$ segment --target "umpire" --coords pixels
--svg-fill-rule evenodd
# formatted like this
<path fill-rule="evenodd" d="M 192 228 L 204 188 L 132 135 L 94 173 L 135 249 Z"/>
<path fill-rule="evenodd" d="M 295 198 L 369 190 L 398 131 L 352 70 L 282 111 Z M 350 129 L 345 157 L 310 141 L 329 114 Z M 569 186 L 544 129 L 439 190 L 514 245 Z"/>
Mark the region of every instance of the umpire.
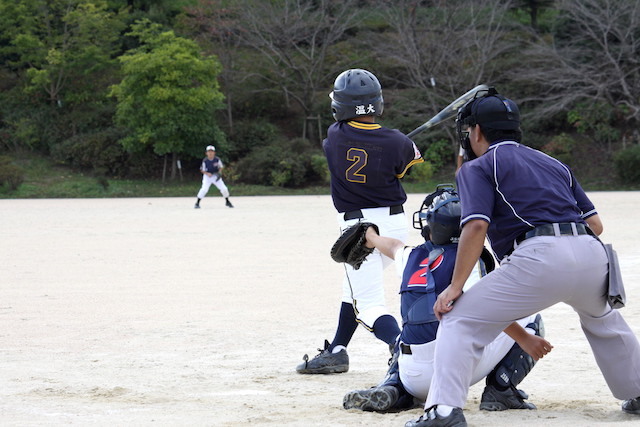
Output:
<path fill-rule="evenodd" d="M 621 408 L 627 413 L 640 414 L 640 343 L 617 310 L 612 310 L 607 303 L 608 260 L 602 243 L 593 236 L 602 232 L 603 226 L 595 208 L 567 166 L 553 158 L 521 144 L 520 115 L 517 105 L 491 88 L 464 105 L 457 114 L 458 135 L 470 161 L 463 164 L 456 177 L 462 206 L 461 224 L 462 228 L 452 282 L 437 298 L 433 309 L 441 321 L 435 352 L 435 367 L 424 414 L 419 419 L 407 422 L 406 426 L 467 426 L 462 410 L 466 401 L 471 375 L 485 347 L 511 322 L 561 302 L 568 304 L 577 312 L 582 328 L 601 371 L 613 395 L 624 402 Z M 480 280 L 469 291 L 462 294 L 462 288 L 482 250 L 486 236 L 502 266 Z"/>

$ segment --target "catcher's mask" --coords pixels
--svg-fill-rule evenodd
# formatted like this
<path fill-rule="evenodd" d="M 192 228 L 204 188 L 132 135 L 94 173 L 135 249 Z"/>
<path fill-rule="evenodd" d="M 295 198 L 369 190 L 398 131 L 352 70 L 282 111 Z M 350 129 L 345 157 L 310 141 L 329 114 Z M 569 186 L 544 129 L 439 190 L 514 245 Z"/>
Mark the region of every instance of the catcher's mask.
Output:
<path fill-rule="evenodd" d="M 422 237 L 426 240 L 431 240 L 434 244 L 441 245 L 458 242 L 460 234 L 460 223 L 461 211 L 460 200 L 456 191 L 452 184 L 439 184 L 434 192 L 428 195 L 424 200 L 419 211 L 414 212 L 413 221 L 413 227 L 421 230 Z"/>
<path fill-rule="evenodd" d="M 329 95 L 332 101 L 331 106 L 333 116 L 336 121 L 346 120 L 360 116 L 382 116 L 384 105 L 381 86 L 375 75 L 368 71 L 361 69 L 350 69 L 340 74 L 335 80 L 333 90 Z"/>
<path fill-rule="evenodd" d="M 475 96 L 458 110 L 456 122 L 456 128 L 459 141 L 465 151 L 467 159 L 470 160 L 477 158 L 471 147 L 469 136 L 468 128 L 478 124 L 481 128 L 485 128 L 501 130 L 518 130 L 520 127 L 520 115 L 519 110 L 515 102 L 500 95 L 494 87 L 490 87 L 487 89 L 476 92 Z"/>

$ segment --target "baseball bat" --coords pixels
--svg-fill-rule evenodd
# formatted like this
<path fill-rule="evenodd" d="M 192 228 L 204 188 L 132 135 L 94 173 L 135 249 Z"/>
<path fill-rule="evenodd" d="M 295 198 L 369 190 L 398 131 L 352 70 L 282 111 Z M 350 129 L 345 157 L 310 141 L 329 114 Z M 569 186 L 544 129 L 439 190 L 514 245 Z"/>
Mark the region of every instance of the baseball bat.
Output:
<path fill-rule="evenodd" d="M 487 85 L 482 84 L 473 88 L 452 102 L 426 122 L 406 135 L 410 138 L 423 131 L 456 116 L 458 109 L 475 96 L 477 92 L 490 89 Z"/>

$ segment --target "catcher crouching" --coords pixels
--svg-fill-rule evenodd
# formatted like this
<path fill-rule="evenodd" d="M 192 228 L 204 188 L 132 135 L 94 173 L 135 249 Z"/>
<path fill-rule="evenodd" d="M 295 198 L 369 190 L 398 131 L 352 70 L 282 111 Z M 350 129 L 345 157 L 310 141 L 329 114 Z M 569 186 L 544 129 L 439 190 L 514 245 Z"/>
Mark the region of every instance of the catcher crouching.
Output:
<path fill-rule="evenodd" d="M 433 371 L 433 356 L 439 322 L 432 309 L 437 296 L 451 281 L 459 237 L 460 205 L 458 195 L 452 186 L 444 185 L 426 197 L 419 211 L 414 213 L 414 227 L 420 230 L 426 242 L 416 247 L 408 247 L 396 239 L 379 236 L 375 225 L 367 222 L 359 223 L 345 230 L 332 247 L 331 256 L 335 261 L 349 263 L 355 270 L 375 248 L 394 260 L 399 275 L 402 279 L 400 288 L 402 329 L 387 373 L 382 381 L 374 387 L 348 392 L 343 399 L 343 408 L 369 411 L 386 412 L 412 408 L 426 400 Z M 544 339 L 544 329 L 541 315 L 537 314 L 519 320 L 513 323 L 484 349 L 482 357 L 473 375 L 473 384 L 486 377 L 486 385 L 480 403 L 480 410 L 497 411 L 512 409 L 536 409 L 535 405 L 526 401 L 528 395 L 517 387 L 541 357 L 551 351 L 552 345 Z M 485 248 L 479 262 L 479 271 L 485 274 L 496 266 L 493 257 Z"/>

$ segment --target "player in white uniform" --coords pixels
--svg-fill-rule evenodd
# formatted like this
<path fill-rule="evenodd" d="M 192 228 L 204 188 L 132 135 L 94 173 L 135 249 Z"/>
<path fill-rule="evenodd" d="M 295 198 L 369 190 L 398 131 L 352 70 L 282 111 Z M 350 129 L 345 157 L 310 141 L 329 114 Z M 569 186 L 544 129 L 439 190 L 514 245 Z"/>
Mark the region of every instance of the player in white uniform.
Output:
<path fill-rule="evenodd" d="M 216 186 L 225 199 L 227 207 L 232 208 L 234 207 L 229 198 L 229 191 L 222 178 L 221 173 L 224 166 L 222 160 L 218 157 L 216 157 L 216 148 L 212 145 L 206 146 L 206 153 L 207 157 L 204 158 L 201 165 L 200 170 L 203 175 L 202 186 L 197 195 L 197 201 L 195 204 L 194 208 L 199 209 L 201 199 L 204 198 L 212 184 Z"/>
<path fill-rule="evenodd" d="M 376 118 L 382 114 L 384 105 L 380 83 L 372 73 L 361 69 L 343 71 L 336 79 L 330 96 L 333 114 L 336 122 L 329 127 L 323 146 L 331 176 L 331 193 L 340 229 L 343 230 L 360 221 L 372 222 L 378 226 L 381 234 L 405 241 L 408 232 L 403 206 L 407 196 L 400 181 L 410 167 L 423 161 L 421 154 L 412 141 L 398 130 L 386 128 L 376 123 Z M 305 355 L 301 364 L 296 367 L 297 372 L 303 374 L 324 374 L 348 372 L 349 360 L 346 349 L 358 325 L 362 325 L 380 340 L 393 347 L 400 332 L 398 324 L 387 308 L 384 300 L 383 271 L 393 261 L 376 250 L 368 256 L 358 271 L 345 264 L 345 275 L 343 281 L 343 291 L 337 329 L 331 344 L 325 339 L 325 345 L 318 355 L 311 360 Z"/>

